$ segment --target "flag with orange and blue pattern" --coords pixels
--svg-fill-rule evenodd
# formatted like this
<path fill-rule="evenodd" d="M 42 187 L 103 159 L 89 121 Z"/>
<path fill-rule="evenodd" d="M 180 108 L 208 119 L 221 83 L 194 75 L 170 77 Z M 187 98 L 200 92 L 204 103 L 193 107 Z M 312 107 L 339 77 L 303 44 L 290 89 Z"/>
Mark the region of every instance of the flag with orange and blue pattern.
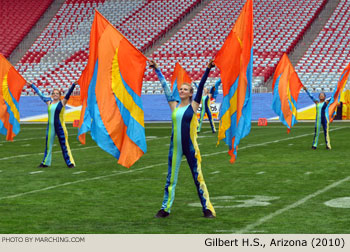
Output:
<path fill-rule="evenodd" d="M 349 77 L 350 71 L 350 64 L 348 64 L 341 74 L 341 75 L 338 82 L 337 87 L 334 91 L 332 95 L 331 99 L 327 107 L 328 111 L 329 112 L 325 114 L 328 118 L 329 122 L 332 122 L 336 114 L 338 104 L 339 104 L 341 96 L 341 94 L 347 83 Z"/>
<path fill-rule="evenodd" d="M 191 84 L 192 82 L 192 80 L 187 73 L 184 68 L 182 68 L 180 64 L 177 62 L 175 65 L 174 71 L 171 80 L 171 88 L 173 95 L 177 102 L 180 102 L 179 89 L 183 83 L 186 83 Z"/>
<path fill-rule="evenodd" d="M 237 149 L 241 139 L 249 134 L 251 127 L 251 98 L 253 63 L 253 0 L 247 0 L 233 28 L 226 39 L 222 47 L 215 58 L 214 63 L 220 70 L 223 92 L 223 99 L 220 111 L 220 121 L 218 137 L 218 142 L 223 139 L 229 147 L 229 154 L 231 157 L 231 164 L 235 161 L 237 153 Z"/>
<path fill-rule="evenodd" d="M 289 133 L 292 127 L 297 121 L 297 102 L 300 90 L 303 86 L 288 57 L 287 54 L 284 54 L 281 59 L 277 66 L 274 74 L 272 87 L 273 93 L 273 97 L 272 108 L 274 112 L 278 115 L 280 120 L 283 124 L 287 126 L 287 132 Z"/>
<path fill-rule="evenodd" d="M 19 134 L 20 128 L 20 119 L 19 106 L 18 104 L 22 90 L 26 82 L 25 80 L 7 60 L 4 56 L 0 54 L 0 134 L 6 135 L 6 141 L 12 141 L 15 135 Z"/>
<path fill-rule="evenodd" d="M 90 40 L 90 55 L 87 67 L 79 81 L 83 90 L 82 95 L 86 101 L 86 105 L 85 116 L 82 111 L 83 120 L 78 135 L 83 134 L 90 130 L 92 138 L 101 148 L 118 159 L 118 163 L 129 168 L 147 151 L 144 124 L 144 113 L 141 98 L 142 81 L 146 65 L 147 58 L 140 52 L 116 29 L 98 12 L 96 11 L 92 30 L 97 34 L 92 34 Z"/>

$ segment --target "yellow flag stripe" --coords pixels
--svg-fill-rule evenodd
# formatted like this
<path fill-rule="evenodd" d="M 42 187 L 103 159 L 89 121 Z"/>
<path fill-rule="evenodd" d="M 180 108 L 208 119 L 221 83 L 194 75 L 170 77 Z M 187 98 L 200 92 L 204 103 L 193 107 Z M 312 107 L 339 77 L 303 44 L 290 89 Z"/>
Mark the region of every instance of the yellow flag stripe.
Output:
<path fill-rule="evenodd" d="M 20 120 L 20 115 L 18 110 L 15 104 L 14 103 L 12 98 L 9 92 L 8 83 L 8 75 L 7 73 L 4 77 L 2 86 L 2 90 L 4 99 L 10 107 L 10 109 L 14 115 L 14 116 L 19 123 Z"/>
<path fill-rule="evenodd" d="M 121 78 L 121 77 L 118 60 L 118 48 L 117 48 L 113 59 L 112 68 L 112 89 L 117 98 L 123 103 L 124 107 L 129 111 L 131 115 L 138 123 L 144 127 L 144 113 L 142 109 L 134 102 L 132 97 L 128 92 L 125 87 Z"/>
<path fill-rule="evenodd" d="M 218 138 L 219 141 L 225 138 L 225 131 L 231 127 L 231 117 L 237 110 L 237 93 L 236 91 L 232 97 L 231 96 L 230 102 L 230 106 L 229 108 L 221 118 L 219 129 Z"/>

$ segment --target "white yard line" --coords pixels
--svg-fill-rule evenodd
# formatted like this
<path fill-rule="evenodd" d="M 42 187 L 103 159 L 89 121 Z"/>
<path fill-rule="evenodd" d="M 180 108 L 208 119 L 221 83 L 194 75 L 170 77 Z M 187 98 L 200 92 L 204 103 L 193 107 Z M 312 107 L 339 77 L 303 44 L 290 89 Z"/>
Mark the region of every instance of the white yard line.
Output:
<path fill-rule="evenodd" d="M 26 157 L 34 155 L 44 155 L 44 153 L 30 153 L 32 154 L 27 154 L 12 156 L 0 158 L 0 162 L 2 160 L 6 160 L 14 158 L 19 158 Z M 84 147 L 73 149 L 71 149 L 71 151 L 82 150 L 94 148 L 99 147 L 97 146 L 90 146 L 88 147 Z M 161 137 L 148 139 L 145 141 L 149 142 L 147 141 L 157 140 L 165 138 L 169 138 L 169 136 L 165 136 L 167 137 Z M 54 151 L 51 153 L 61 153 L 61 151 Z M 35 139 L 39 139 L 37 138 L 32 138 Z M 25 140 L 29 140 L 31 139 L 27 139 Z M 47 137 L 42 137 L 45 138 Z"/>
<path fill-rule="evenodd" d="M 80 171 L 72 173 L 74 175 L 83 174 L 81 173 L 86 173 L 88 171 Z"/>
<path fill-rule="evenodd" d="M 74 181 L 47 187 L 40 189 L 25 192 L 17 194 L 6 196 L 0 197 L 0 200 L 16 198 L 19 197 L 40 192 L 46 191 L 57 188 L 72 185 L 89 181 L 97 180 L 116 176 L 129 173 L 137 172 L 152 168 L 158 166 L 165 165 L 168 163 L 162 163 L 158 164 L 144 167 L 139 169 L 123 171 L 107 175 L 90 178 L 78 180 Z"/>
<path fill-rule="evenodd" d="M 43 173 L 43 171 L 36 171 L 32 172 L 29 172 L 29 174 L 34 174 Z"/>
<path fill-rule="evenodd" d="M 282 214 L 287 211 L 297 207 L 303 204 L 309 200 L 334 188 L 340 185 L 345 182 L 350 181 L 350 176 L 347 177 L 341 180 L 335 182 L 313 193 L 308 195 L 300 200 L 296 201 L 296 202 L 278 210 L 272 213 L 261 218 L 255 222 L 251 224 L 248 225 L 242 229 L 235 232 L 236 233 L 242 234 L 246 233 L 255 228 L 277 216 Z"/>
<path fill-rule="evenodd" d="M 0 200 L 14 198 L 26 195 L 49 190 L 54 189 L 60 187 L 71 185 L 88 181 L 103 179 L 105 178 L 117 176 L 117 175 L 130 173 L 137 172 L 152 168 L 157 166 L 166 165 L 168 164 L 166 163 L 160 163 L 158 164 L 144 167 L 139 169 L 129 170 L 122 172 L 115 172 L 112 174 L 85 179 L 81 180 L 74 181 L 47 187 L 45 188 L 35 190 L 22 193 L 8 196 L 0 197 Z M 241 149 L 239 150 L 264 145 L 271 143 L 274 143 L 302 137 L 310 135 L 313 135 L 313 133 L 309 133 L 311 134 L 305 134 L 297 136 L 268 142 L 260 144 L 251 145 L 239 148 Z M 227 151 L 223 151 L 219 152 L 200 155 L 203 156 L 208 156 L 217 155 L 223 153 L 227 153 Z M 76 149 L 73 150 L 80 150 L 97 147 L 98 146 L 94 146 L 90 147 L 88 147 Z M 30 154 L 26 155 L 22 155 L 20 156 L 25 156 L 32 155 L 34 154 Z M 339 128 L 335 129 L 332 130 L 334 130 L 341 129 Z M 185 162 L 185 159 L 181 160 Z M 56 151 L 59 152 L 61 151 Z"/>

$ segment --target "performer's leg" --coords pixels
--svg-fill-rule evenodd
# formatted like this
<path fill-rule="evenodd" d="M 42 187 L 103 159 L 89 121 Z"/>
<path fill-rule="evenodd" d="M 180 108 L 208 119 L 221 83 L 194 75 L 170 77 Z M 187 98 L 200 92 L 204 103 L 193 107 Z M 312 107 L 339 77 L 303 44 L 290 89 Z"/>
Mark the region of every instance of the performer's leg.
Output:
<path fill-rule="evenodd" d="M 51 164 L 52 153 L 52 149 L 54 141 L 55 133 L 54 128 L 53 126 L 48 124 L 46 132 L 46 140 L 44 156 L 42 163 L 42 165 L 50 166 Z"/>
<path fill-rule="evenodd" d="M 201 129 L 203 120 L 204 119 L 205 109 L 203 105 L 204 104 L 202 104 L 200 116 L 199 125 L 197 131 L 199 133 Z"/>
<path fill-rule="evenodd" d="M 315 131 L 313 143 L 312 147 L 315 148 L 317 148 L 319 136 L 321 124 L 320 122 L 316 121 L 315 127 Z"/>
<path fill-rule="evenodd" d="M 75 166 L 75 164 L 70 148 L 68 141 L 68 133 L 66 127 L 64 123 L 63 124 L 59 123 L 61 124 L 56 125 L 56 133 L 58 137 L 64 159 L 68 167 L 69 166 Z"/>
<path fill-rule="evenodd" d="M 201 204 L 202 204 L 202 209 L 205 214 L 206 210 L 210 210 L 213 216 L 217 216 L 216 215 L 215 211 L 210 201 L 209 197 L 209 193 L 206 186 L 202 172 L 201 167 L 201 161 L 197 159 L 196 154 L 195 148 L 193 146 L 191 142 L 190 141 L 190 145 L 188 149 L 184 150 L 184 155 L 186 156 L 188 163 L 190 167 L 193 178 Z M 200 155 L 199 150 L 198 151 L 198 155 Z"/>
<path fill-rule="evenodd" d="M 322 121 L 322 124 L 324 132 L 326 147 L 327 149 L 331 149 L 330 141 L 329 132 L 329 120 L 328 122 L 326 118 L 325 120 Z"/>
<path fill-rule="evenodd" d="M 210 123 L 213 134 L 214 132 L 215 134 L 216 130 L 212 115 L 211 109 L 208 107 L 206 109 L 206 114 L 207 112 L 208 119 Z"/>
<path fill-rule="evenodd" d="M 170 213 L 171 209 L 175 196 L 175 190 L 178 178 L 179 167 L 180 167 L 182 156 L 182 148 L 178 148 L 178 146 L 174 146 L 173 141 L 173 139 L 171 139 L 170 147 L 169 151 L 168 160 L 168 173 L 166 182 L 165 186 L 164 195 L 162 206 L 162 208 L 165 212 Z"/>

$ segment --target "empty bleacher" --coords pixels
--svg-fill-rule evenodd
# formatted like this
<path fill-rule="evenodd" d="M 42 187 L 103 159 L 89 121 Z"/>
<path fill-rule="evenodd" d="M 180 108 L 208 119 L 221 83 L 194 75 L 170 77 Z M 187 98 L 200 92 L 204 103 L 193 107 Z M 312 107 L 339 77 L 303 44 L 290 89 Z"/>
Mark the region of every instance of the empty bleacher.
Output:
<path fill-rule="evenodd" d="M 166 78 L 170 79 L 174 66 L 177 61 L 186 69 L 194 80 L 199 80 L 204 72 L 206 62 L 213 58 L 220 48 L 235 22 L 245 1 L 217 0 L 212 0 L 205 8 L 164 44 L 152 54 L 151 58 L 158 62 Z M 254 66 L 253 75 L 257 78 L 254 78 L 253 85 L 255 87 L 259 86 L 271 76 L 280 58 L 284 52 L 289 53 L 301 38 L 306 30 L 321 10 L 326 2 L 318 0 L 299 1 L 273 1 L 273 5 L 270 1 L 265 0 L 261 1 L 254 1 Z M 152 81 L 156 80 L 156 75 L 151 71 L 147 71 L 145 81 Z M 215 77 L 219 77 L 219 70 L 215 69 L 211 76 Z"/>
<path fill-rule="evenodd" d="M 10 1 L 0 0 L 0 11 L 1 15 L 0 22 L 0 51 L 5 57 L 9 57 L 12 52 L 28 33 L 40 18 L 48 7 L 49 7 L 53 0 L 43 0 L 39 1 L 35 0 L 22 0 Z"/>
<path fill-rule="evenodd" d="M 93 18 L 95 8 L 99 11 L 113 24 L 139 49 L 143 50 L 152 45 L 158 38 L 162 36 L 177 22 L 199 2 L 199 0 L 193 0 L 187 1 L 183 0 L 171 1 L 149 0 L 137 0 L 133 1 L 119 0 L 111 0 L 107 1 L 95 0 L 67 0 L 46 28 L 28 51 L 16 66 L 28 81 L 35 83 L 46 92 L 53 87 L 60 87 L 65 88 L 78 79 L 87 62 L 90 30 Z M 27 89 L 24 94 L 31 95 L 34 91 Z"/>
<path fill-rule="evenodd" d="M 350 63 L 350 11 L 350 0 L 345 0 L 340 2 L 336 9 L 326 24 L 295 67 L 303 84 L 315 92 L 332 92 L 338 81 L 341 73 L 346 66 Z M 349 83 L 346 88 L 350 88 Z"/>

